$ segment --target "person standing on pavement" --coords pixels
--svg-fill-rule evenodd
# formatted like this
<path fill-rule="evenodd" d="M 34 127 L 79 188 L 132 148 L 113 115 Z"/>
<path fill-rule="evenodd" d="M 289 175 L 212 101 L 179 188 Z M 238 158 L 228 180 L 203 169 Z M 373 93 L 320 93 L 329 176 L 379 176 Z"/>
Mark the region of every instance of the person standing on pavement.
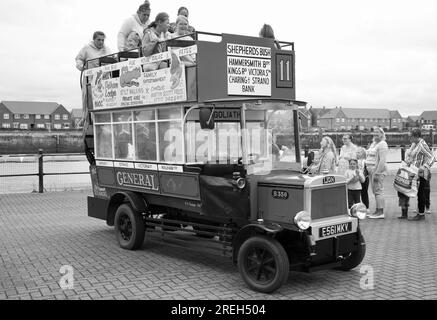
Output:
<path fill-rule="evenodd" d="M 348 204 L 349 210 L 353 205 L 361 202 L 361 194 L 362 184 L 365 180 L 362 170 L 359 169 L 358 164 L 358 160 L 354 159 L 349 159 L 349 167 L 344 173 L 346 180 L 348 192 Z"/>
<path fill-rule="evenodd" d="M 139 35 L 140 39 L 143 37 L 144 33 L 148 26 L 150 22 L 149 18 L 151 12 L 150 5 L 150 1 L 146 0 L 143 4 L 138 7 L 137 13 L 126 19 L 123 23 L 118 34 L 118 49 L 120 52 L 124 51 L 129 50 L 128 42 L 128 38 L 134 31 Z"/>
<path fill-rule="evenodd" d="M 366 152 L 365 148 L 359 147 L 357 153 L 358 167 L 363 173 L 364 178 L 364 182 L 361 183 L 361 201 L 366 207 L 368 211 L 369 209 L 369 198 L 368 194 L 369 180 L 369 174 L 365 163 L 366 157 Z"/>
<path fill-rule="evenodd" d="M 376 201 L 376 211 L 372 214 L 368 214 L 368 217 L 372 219 L 385 219 L 384 209 L 385 205 L 383 183 L 384 179 L 388 172 L 387 169 L 386 158 L 389 150 L 386 141 L 385 133 L 382 128 L 374 128 L 374 135 L 372 143 L 367 151 L 367 155 L 365 163 L 369 174 L 369 181 L 371 185 L 371 189 Z"/>
<path fill-rule="evenodd" d="M 429 207 L 430 179 L 430 170 L 435 160 L 435 157 L 426 142 L 421 137 L 421 130 L 417 128 L 412 130 L 410 137 L 412 144 L 408 151 L 406 153 L 405 161 L 407 165 L 418 167 L 418 183 L 419 183 L 417 196 L 418 202 L 418 214 L 409 220 L 412 221 L 419 221 L 425 219 L 425 210 L 427 206 Z M 409 198 L 403 195 L 402 200 L 402 214 L 401 219 L 406 219 L 408 210 Z M 400 198 L 400 205 L 401 203 L 401 196 Z"/>
<path fill-rule="evenodd" d="M 348 171 L 349 168 L 349 160 L 353 159 L 357 159 L 357 155 L 358 147 L 353 143 L 353 139 L 351 135 L 349 134 L 344 134 L 342 139 L 343 143 L 343 146 L 341 147 L 338 165 L 337 173 L 341 175 L 344 175 L 347 169 Z"/>

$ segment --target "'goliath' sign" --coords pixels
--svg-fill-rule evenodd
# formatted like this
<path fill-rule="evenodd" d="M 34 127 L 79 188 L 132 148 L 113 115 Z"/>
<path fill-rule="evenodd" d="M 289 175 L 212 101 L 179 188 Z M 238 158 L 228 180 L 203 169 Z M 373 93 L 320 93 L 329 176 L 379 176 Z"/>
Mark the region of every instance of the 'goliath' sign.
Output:
<path fill-rule="evenodd" d="M 115 172 L 116 179 L 116 183 L 118 187 L 128 187 L 139 188 L 148 190 L 153 191 L 159 191 L 159 184 L 158 177 L 156 172 L 142 171 L 136 170 L 116 169 Z"/>

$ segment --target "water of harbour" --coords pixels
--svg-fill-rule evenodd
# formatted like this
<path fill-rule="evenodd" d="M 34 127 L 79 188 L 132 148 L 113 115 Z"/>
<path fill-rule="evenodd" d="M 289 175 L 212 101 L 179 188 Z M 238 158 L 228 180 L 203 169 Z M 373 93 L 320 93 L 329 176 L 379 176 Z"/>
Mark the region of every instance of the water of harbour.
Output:
<path fill-rule="evenodd" d="M 91 182 L 89 173 L 89 164 L 84 155 L 52 155 L 54 156 L 44 155 L 44 173 L 65 173 L 84 172 L 88 174 L 74 175 L 62 175 L 44 176 L 44 188 L 45 192 L 64 191 L 91 189 Z M 14 156 L 0 156 L 0 175 L 38 174 L 38 160 L 37 156 Z M 0 194 L 38 192 L 39 188 L 39 184 L 38 175 L 33 176 L 19 177 L 12 177 L 0 178 Z"/>
<path fill-rule="evenodd" d="M 84 155 L 44 155 L 44 173 L 89 172 L 89 165 Z M 88 173 L 80 175 L 66 175 L 44 176 L 44 188 L 46 192 L 81 190 L 91 189 L 91 181 Z M 0 156 L 0 175 L 37 174 L 38 170 L 38 161 L 37 156 L 14 156 Z M 0 178 L 0 194 L 21 193 L 25 193 L 38 192 L 39 188 L 38 176 L 33 176 Z M 401 152 L 399 148 L 394 148 L 389 151 L 387 162 L 399 162 L 401 159 Z M 388 164 L 389 171 L 394 173 L 399 166 L 399 163 Z M 434 165 L 432 172 L 437 172 L 437 165 Z M 437 149 L 434 149 L 434 153 L 437 157 Z"/>

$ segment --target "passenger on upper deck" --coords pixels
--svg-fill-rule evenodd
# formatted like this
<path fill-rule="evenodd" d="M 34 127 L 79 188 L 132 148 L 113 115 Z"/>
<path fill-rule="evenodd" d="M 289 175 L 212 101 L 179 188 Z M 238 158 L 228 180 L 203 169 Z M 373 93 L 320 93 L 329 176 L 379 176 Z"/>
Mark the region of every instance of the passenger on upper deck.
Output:
<path fill-rule="evenodd" d="M 150 2 L 147 0 L 138 8 L 137 13 L 125 20 L 118 34 L 118 51 L 124 51 L 129 50 L 128 45 L 128 37 L 133 31 L 137 33 L 141 38 L 143 35 L 145 30 L 148 26 L 150 22 L 149 18 L 151 11 L 150 6 Z"/>
<path fill-rule="evenodd" d="M 271 26 L 265 23 L 260 31 L 259 36 L 263 38 L 269 38 L 274 40 L 275 45 L 277 49 L 281 49 L 281 48 L 280 44 L 276 41 L 275 37 L 274 32 Z"/>
<path fill-rule="evenodd" d="M 126 49 L 129 50 L 135 49 L 141 46 L 141 39 L 139 35 L 136 31 L 132 31 L 129 35 L 127 39 Z"/>
<path fill-rule="evenodd" d="M 93 35 L 93 40 L 87 45 L 82 48 L 79 53 L 76 57 L 76 66 L 79 71 L 84 71 L 87 60 L 97 59 L 97 58 L 111 54 L 110 50 L 104 43 L 106 37 L 104 33 L 100 31 L 96 31 Z M 98 66 L 98 62 L 96 61 L 91 64 L 89 62 L 88 68 L 94 67 Z"/>
<path fill-rule="evenodd" d="M 147 57 L 151 55 L 166 51 L 167 49 L 166 43 L 164 41 L 171 39 L 171 35 L 168 31 L 169 23 L 169 14 L 162 12 L 157 15 L 154 22 L 145 30 L 144 35 L 142 39 L 142 51 L 144 56 Z M 146 71 L 154 70 L 166 67 L 165 62 L 156 62 L 145 65 Z"/>
<path fill-rule="evenodd" d="M 172 38 L 177 38 L 177 40 L 193 40 L 193 38 L 187 34 L 189 34 L 188 28 L 189 24 L 188 20 L 185 16 L 181 15 L 177 17 L 176 23 L 176 27 L 175 31 L 172 35 Z M 184 64 L 186 66 L 190 66 L 195 65 L 195 56 L 194 54 L 192 55 L 188 55 L 180 57 L 180 59 Z"/>
<path fill-rule="evenodd" d="M 180 7 L 178 10 L 178 17 L 182 15 L 183 16 L 185 16 L 188 20 L 189 14 L 189 12 L 187 8 L 185 7 Z M 170 24 L 169 28 L 169 32 L 172 33 L 176 32 L 177 21 L 175 22 Z M 195 28 L 189 25 L 188 26 L 188 33 L 191 34 L 195 32 Z"/>

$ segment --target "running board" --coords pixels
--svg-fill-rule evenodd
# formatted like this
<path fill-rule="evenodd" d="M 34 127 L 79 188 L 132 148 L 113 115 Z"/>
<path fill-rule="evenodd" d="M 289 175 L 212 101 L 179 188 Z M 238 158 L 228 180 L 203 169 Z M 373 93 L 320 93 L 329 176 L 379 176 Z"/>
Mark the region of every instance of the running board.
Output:
<path fill-rule="evenodd" d="M 323 270 L 336 268 L 341 266 L 341 261 L 337 261 L 337 262 L 330 263 L 306 268 L 306 270 L 305 271 L 309 273 L 318 271 Z"/>

